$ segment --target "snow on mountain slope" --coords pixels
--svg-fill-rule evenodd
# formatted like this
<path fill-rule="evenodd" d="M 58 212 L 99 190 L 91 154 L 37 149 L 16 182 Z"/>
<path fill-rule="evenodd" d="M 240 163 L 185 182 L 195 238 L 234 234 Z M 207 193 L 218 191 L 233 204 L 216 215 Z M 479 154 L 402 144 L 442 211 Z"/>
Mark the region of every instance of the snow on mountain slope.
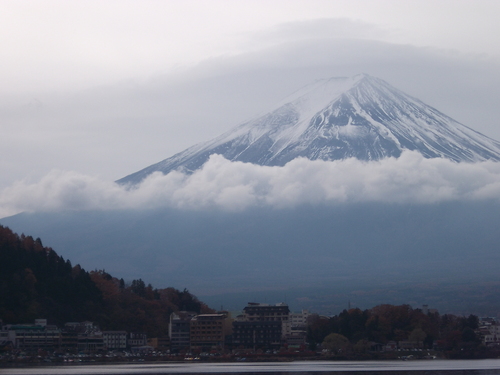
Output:
<path fill-rule="evenodd" d="M 274 165 L 281 166 L 298 157 L 327 160 L 339 160 L 353 157 L 363 160 L 377 160 L 388 157 L 398 157 L 404 149 L 419 151 L 426 158 L 443 157 L 459 162 L 473 162 L 491 159 L 500 161 L 500 143 L 467 127 L 420 101 L 394 88 L 384 81 L 365 74 L 361 74 L 350 78 L 334 78 L 316 81 L 291 95 L 266 114 L 245 123 L 212 140 L 191 147 L 171 157 L 116 181 L 123 184 L 137 184 L 154 171 L 160 171 L 165 174 L 173 170 L 180 169 L 191 172 L 201 167 L 212 154 L 220 154 L 229 160 L 247 162 L 262 165 Z"/>

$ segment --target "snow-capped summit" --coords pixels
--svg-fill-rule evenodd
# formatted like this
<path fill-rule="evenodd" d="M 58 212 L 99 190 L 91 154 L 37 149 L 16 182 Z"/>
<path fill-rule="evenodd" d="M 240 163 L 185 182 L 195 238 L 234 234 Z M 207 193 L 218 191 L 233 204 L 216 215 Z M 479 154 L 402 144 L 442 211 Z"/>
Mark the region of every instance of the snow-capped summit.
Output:
<path fill-rule="evenodd" d="M 298 157 L 326 160 L 337 160 L 353 157 L 363 160 L 376 160 L 388 157 L 397 157 L 405 150 L 416 150 L 427 158 L 446 158 L 459 162 L 473 162 L 491 159 L 500 162 L 500 143 L 461 124 L 433 108 L 391 86 L 383 80 L 363 74 L 348 78 L 333 78 L 317 81 L 295 92 L 266 114 L 242 124 L 214 139 L 191 147 L 171 157 L 116 181 L 123 184 L 136 184 L 155 171 L 166 173 L 181 168 L 189 173 L 201 167 L 212 154 L 219 154 L 232 161 L 240 161 L 264 165 L 276 165 L 281 166 Z"/>

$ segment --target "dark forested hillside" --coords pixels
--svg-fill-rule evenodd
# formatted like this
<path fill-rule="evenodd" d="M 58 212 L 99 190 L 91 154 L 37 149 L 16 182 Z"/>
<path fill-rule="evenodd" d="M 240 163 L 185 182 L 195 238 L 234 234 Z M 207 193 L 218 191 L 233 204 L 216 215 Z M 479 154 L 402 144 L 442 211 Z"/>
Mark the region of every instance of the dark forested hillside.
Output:
<path fill-rule="evenodd" d="M 147 332 L 152 335 L 160 335 L 166 333 L 170 312 L 180 310 L 190 310 L 198 312 L 208 312 L 209 308 L 186 290 L 180 291 L 173 288 L 155 289 L 150 285 L 146 285 L 142 279 L 135 280 L 128 286 L 122 279 L 118 279 L 103 271 L 87 272 L 78 265 L 72 266 L 70 261 L 57 254 L 53 249 L 43 246 L 40 238 L 34 239 L 30 236 L 14 234 L 9 228 L 0 226 L 0 318 L 6 323 L 32 322 L 35 318 L 47 318 L 51 324 L 61 324 L 65 322 L 88 320 L 98 323 L 102 329 L 123 329 Z"/>
<path fill-rule="evenodd" d="M 78 266 L 72 267 L 70 260 L 65 260 L 50 248 L 44 247 L 38 237 L 35 241 L 31 236 L 16 235 L 10 229 L 0 226 L 0 315 L 5 322 L 25 322 L 41 317 L 49 317 L 56 322 L 79 320 L 95 316 L 102 309 L 103 303 L 102 294 L 85 270 Z"/>

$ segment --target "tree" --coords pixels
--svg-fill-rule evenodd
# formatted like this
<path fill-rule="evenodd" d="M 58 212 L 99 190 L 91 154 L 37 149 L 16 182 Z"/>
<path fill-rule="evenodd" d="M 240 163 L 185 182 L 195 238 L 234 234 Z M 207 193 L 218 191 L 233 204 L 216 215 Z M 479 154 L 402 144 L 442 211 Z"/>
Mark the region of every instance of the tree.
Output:
<path fill-rule="evenodd" d="M 143 280 L 141 279 L 137 279 L 139 280 L 133 280 L 130 288 L 133 293 L 141 297 L 145 298 L 146 296 L 146 286 Z"/>
<path fill-rule="evenodd" d="M 479 326 L 479 318 L 476 316 L 472 314 L 467 318 L 467 327 L 471 328 L 473 330 L 478 328 Z"/>
<path fill-rule="evenodd" d="M 321 343 L 328 334 L 332 333 L 331 324 L 331 319 L 325 318 L 326 317 L 321 317 L 317 314 L 311 314 L 308 319 L 308 323 L 307 338 L 308 341 L 311 345 L 311 349 L 315 349 L 317 344 Z"/>
<path fill-rule="evenodd" d="M 363 354 L 369 352 L 371 346 L 369 341 L 366 339 L 360 339 L 354 346 L 354 351 L 359 354 Z"/>
<path fill-rule="evenodd" d="M 477 340 L 476 335 L 473 329 L 469 327 L 466 327 L 462 332 L 462 341 L 467 342 L 473 342 Z"/>
<path fill-rule="evenodd" d="M 343 351 L 349 344 L 349 340 L 344 336 L 340 334 L 334 333 L 332 333 L 325 337 L 325 338 L 322 344 L 323 349 L 327 349 L 333 353 L 337 354 Z"/>
<path fill-rule="evenodd" d="M 422 329 L 417 327 L 410 333 L 409 337 L 409 341 L 410 341 L 417 344 L 420 347 L 427 335 Z"/>

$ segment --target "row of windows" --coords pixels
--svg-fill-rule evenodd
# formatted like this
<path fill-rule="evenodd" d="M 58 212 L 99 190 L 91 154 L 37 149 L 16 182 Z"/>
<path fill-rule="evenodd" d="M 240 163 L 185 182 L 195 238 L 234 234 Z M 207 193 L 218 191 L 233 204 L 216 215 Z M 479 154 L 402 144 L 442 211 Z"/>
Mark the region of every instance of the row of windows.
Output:
<path fill-rule="evenodd" d="M 44 343 L 57 342 L 57 340 L 39 339 L 24 339 L 26 340 L 21 340 L 20 342 L 25 344 L 29 344 Z"/>
<path fill-rule="evenodd" d="M 281 330 L 283 325 L 279 324 L 246 324 L 244 325 L 235 325 L 233 326 L 233 330 L 242 330 L 240 329 L 249 330 Z M 255 322 L 258 323 L 260 322 Z"/>
<path fill-rule="evenodd" d="M 280 332 L 282 331 L 281 327 L 235 327 L 233 331 L 234 332 Z"/>
<path fill-rule="evenodd" d="M 288 316 L 290 314 L 283 312 L 249 312 L 246 314 L 251 315 L 258 315 L 262 316 L 269 315 L 286 315 Z"/>
<path fill-rule="evenodd" d="M 277 337 L 281 337 L 281 334 L 279 333 L 273 332 L 275 333 L 264 333 L 261 332 L 257 333 L 250 333 L 252 334 L 246 333 L 239 333 L 234 336 L 243 337 L 269 337 L 273 336 Z"/>
<path fill-rule="evenodd" d="M 276 317 L 277 318 L 267 317 L 266 318 L 260 317 L 249 317 L 248 320 L 251 321 L 285 321 L 289 320 L 286 318 L 282 318 Z"/>
<path fill-rule="evenodd" d="M 35 335 L 31 333 L 30 334 L 24 333 L 18 334 L 20 333 L 16 333 L 16 336 L 20 338 L 27 337 L 47 337 L 54 338 L 58 338 L 61 336 L 58 334 L 37 334 Z"/>
<path fill-rule="evenodd" d="M 212 325 L 198 324 L 194 324 L 191 326 L 191 330 L 196 329 L 219 329 L 222 327 L 222 323 L 221 325 Z"/>

